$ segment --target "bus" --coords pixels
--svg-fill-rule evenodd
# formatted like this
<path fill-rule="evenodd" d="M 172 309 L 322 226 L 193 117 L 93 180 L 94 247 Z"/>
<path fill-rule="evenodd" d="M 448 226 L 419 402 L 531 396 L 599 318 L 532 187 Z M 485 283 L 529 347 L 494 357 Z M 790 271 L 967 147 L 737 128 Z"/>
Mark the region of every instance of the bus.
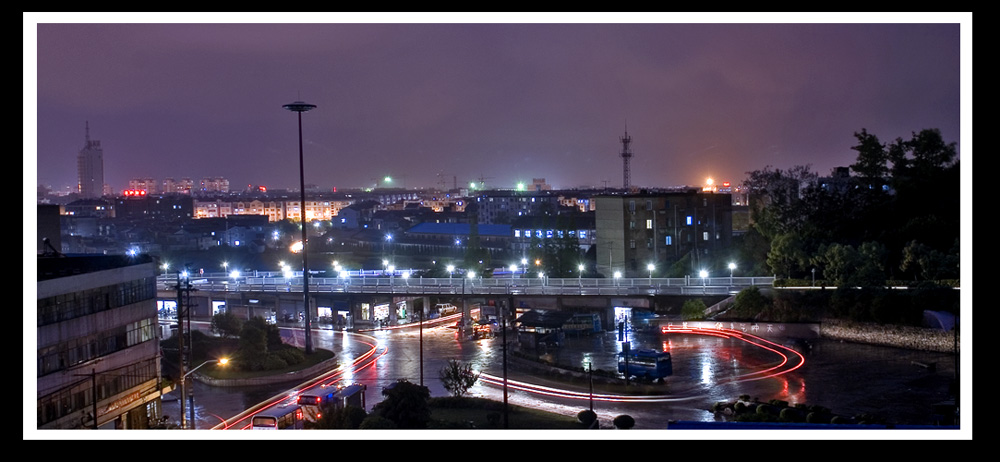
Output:
<path fill-rule="evenodd" d="M 276 406 L 257 413 L 252 418 L 250 427 L 254 430 L 271 430 L 304 429 L 304 415 L 301 407 L 297 405 L 289 404 Z"/>
<path fill-rule="evenodd" d="M 335 392 L 331 391 L 324 394 L 303 394 L 298 397 L 297 402 L 302 411 L 304 419 L 314 423 L 322 416 L 321 412 L 323 407 L 333 399 Z"/>
<path fill-rule="evenodd" d="M 637 350 L 632 350 L 627 353 L 623 352 L 618 354 L 618 373 L 626 374 L 626 365 L 627 363 L 628 377 L 636 377 L 648 380 L 660 380 L 668 376 L 672 375 L 672 361 L 670 353 L 665 352 L 652 349 L 641 349 Z"/>

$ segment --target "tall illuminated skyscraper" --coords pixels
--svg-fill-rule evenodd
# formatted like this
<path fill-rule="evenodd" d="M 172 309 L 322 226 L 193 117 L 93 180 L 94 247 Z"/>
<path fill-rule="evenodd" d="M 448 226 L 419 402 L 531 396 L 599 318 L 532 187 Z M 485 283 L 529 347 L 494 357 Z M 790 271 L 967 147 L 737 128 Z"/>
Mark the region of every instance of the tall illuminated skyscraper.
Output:
<path fill-rule="evenodd" d="M 104 185 L 103 160 L 103 151 L 98 140 L 91 140 L 89 134 L 89 121 L 86 125 L 85 140 L 85 146 L 80 151 L 77 158 L 78 168 L 78 191 L 82 198 L 97 198 L 102 197 Z"/>

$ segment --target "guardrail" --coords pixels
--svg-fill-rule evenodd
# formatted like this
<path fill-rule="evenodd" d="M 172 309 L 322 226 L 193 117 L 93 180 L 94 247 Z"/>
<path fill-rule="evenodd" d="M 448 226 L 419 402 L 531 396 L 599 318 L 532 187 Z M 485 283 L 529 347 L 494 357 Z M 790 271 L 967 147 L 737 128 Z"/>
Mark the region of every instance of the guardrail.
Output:
<path fill-rule="evenodd" d="M 435 295 L 587 295 L 597 296 L 620 295 L 697 294 L 724 295 L 751 286 L 772 286 L 774 277 L 661 278 L 504 278 L 416 278 L 391 276 L 387 277 L 309 278 L 309 291 L 319 293 L 333 293 Z M 235 278 L 223 276 L 200 275 L 190 278 L 191 287 L 204 291 L 227 292 L 303 292 L 302 275 L 296 277 L 248 276 Z M 178 282 L 177 276 L 161 275 L 158 279 L 158 290 L 175 290 Z"/>

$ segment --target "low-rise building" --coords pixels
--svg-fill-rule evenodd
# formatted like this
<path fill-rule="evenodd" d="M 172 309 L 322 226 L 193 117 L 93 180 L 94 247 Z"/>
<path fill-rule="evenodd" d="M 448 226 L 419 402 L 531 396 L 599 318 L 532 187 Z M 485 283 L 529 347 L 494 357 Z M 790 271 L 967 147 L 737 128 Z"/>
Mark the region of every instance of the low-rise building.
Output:
<path fill-rule="evenodd" d="M 67 429 L 88 428 L 111 429 L 143 429 L 157 426 L 162 420 L 162 396 L 167 390 L 162 389 L 156 298 L 155 263 L 149 256 L 67 256 L 61 254 L 38 256 L 37 296 L 37 429 Z"/>

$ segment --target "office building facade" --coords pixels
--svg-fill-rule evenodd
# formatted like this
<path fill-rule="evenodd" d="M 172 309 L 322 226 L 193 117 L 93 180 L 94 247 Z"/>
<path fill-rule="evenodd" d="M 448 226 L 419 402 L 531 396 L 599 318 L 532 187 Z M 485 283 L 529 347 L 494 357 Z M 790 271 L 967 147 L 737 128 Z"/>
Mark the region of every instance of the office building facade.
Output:
<path fill-rule="evenodd" d="M 37 428 L 42 429 L 139 429 L 156 427 L 162 420 L 162 387 L 156 303 L 155 262 L 147 256 L 57 256 L 38 256 L 37 303 Z"/>
<path fill-rule="evenodd" d="M 732 241 L 732 203 L 730 195 L 691 189 L 673 192 L 644 192 L 633 194 L 595 196 L 596 208 L 595 215 L 597 271 L 608 277 L 619 271 L 623 277 L 643 277 L 650 274 L 647 265 L 653 264 L 659 274 L 668 266 L 689 255 L 694 266 L 709 261 L 720 251 L 728 248 Z"/>

